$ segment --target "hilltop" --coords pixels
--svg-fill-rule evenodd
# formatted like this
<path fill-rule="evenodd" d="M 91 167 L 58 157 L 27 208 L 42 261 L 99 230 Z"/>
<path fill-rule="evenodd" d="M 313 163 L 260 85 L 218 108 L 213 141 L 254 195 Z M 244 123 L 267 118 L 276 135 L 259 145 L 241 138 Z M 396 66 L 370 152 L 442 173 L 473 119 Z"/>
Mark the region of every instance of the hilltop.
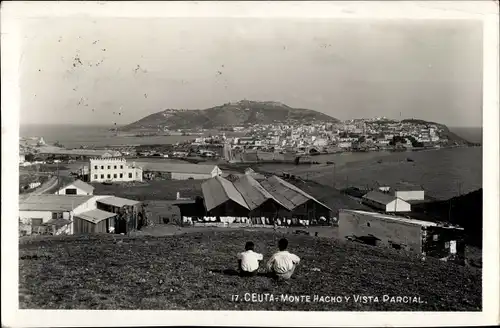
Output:
<path fill-rule="evenodd" d="M 255 124 L 288 123 L 311 123 L 320 121 L 323 122 L 339 122 L 339 120 L 328 115 L 313 110 L 290 107 L 282 103 L 269 101 L 265 102 L 243 100 L 238 102 L 228 103 L 218 106 L 201 110 L 189 110 L 167 109 L 147 116 L 139 120 L 118 129 L 118 131 L 130 132 L 131 131 L 157 131 L 183 129 L 210 129 L 234 126 L 242 126 Z"/>

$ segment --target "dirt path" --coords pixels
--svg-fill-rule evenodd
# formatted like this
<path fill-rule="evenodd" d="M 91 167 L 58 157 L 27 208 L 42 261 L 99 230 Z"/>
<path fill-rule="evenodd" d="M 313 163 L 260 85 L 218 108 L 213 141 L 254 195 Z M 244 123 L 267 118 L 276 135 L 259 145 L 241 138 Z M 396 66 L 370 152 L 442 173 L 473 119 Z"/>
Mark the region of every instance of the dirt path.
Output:
<path fill-rule="evenodd" d="M 39 195 L 44 193 L 57 185 L 57 177 L 52 177 L 29 195 Z"/>

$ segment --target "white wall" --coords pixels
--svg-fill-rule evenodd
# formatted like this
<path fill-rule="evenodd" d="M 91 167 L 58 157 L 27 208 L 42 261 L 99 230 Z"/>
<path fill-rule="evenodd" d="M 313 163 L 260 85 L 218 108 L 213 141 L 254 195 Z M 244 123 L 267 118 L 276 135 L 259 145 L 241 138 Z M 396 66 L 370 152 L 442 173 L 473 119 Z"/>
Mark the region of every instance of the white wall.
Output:
<path fill-rule="evenodd" d="M 92 193 L 89 193 L 79 188 L 78 188 L 71 184 L 72 185 L 65 186 L 67 187 L 62 188 L 54 194 L 65 195 L 66 193 L 66 189 L 76 189 L 76 195 L 92 195 Z"/>
<path fill-rule="evenodd" d="M 411 205 L 403 200 L 401 199 L 397 199 L 386 205 L 386 212 L 407 212 L 411 211 Z"/>
<path fill-rule="evenodd" d="M 395 196 L 401 199 L 406 200 L 423 200 L 425 199 L 424 194 L 426 193 L 422 190 L 417 190 L 413 191 L 395 191 Z"/>
<path fill-rule="evenodd" d="M 20 209 L 19 213 L 19 217 L 22 223 L 25 224 L 31 224 L 31 220 L 32 218 L 37 219 L 42 219 L 43 223 L 47 222 L 52 219 L 52 212 L 50 211 L 21 211 Z"/>
<path fill-rule="evenodd" d="M 217 166 L 216 165 L 211 173 L 211 177 L 219 176 L 222 175 L 222 170 Z"/>
<path fill-rule="evenodd" d="M 101 159 L 90 159 L 90 182 L 103 182 L 107 180 L 115 181 L 119 182 L 136 181 L 142 181 L 143 176 L 141 167 L 133 167 L 128 164 L 125 159 L 109 158 L 104 159 L 100 158 Z"/>
<path fill-rule="evenodd" d="M 26 234 L 30 235 L 32 231 L 32 223 L 31 219 L 41 219 L 44 224 L 52 219 L 52 211 L 19 211 L 20 227 L 18 228 L 22 231 L 26 231 Z M 63 218 L 67 219 L 69 212 L 63 212 Z M 70 224 L 68 228 L 70 233 L 72 233 L 72 224 Z"/>

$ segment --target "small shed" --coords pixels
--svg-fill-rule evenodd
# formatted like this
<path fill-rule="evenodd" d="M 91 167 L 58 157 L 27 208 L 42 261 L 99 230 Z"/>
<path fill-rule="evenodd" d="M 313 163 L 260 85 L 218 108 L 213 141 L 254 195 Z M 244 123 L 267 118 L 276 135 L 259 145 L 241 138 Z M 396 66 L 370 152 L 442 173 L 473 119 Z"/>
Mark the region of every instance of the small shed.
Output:
<path fill-rule="evenodd" d="M 93 195 L 94 187 L 91 185 L 84 182 L 80 180 L 76 180 L 66 185 L 57 191 L 55 194 L 62 195 Z"/>
<path fill-rule="evenodd" d="M 97 205 L 97 209 L 116 214 L 114 222 L 114 233 L 126 233 L 130 231 L 138 229 L 146 217 L 144 211 L 141 206 L 141 202 L 137 201 L 114 196 L 100 198 L 96 201 Z"/>
<path fill-rule="evenodd" d="M 78 214 L 74 219 L 74 225 L 73 229 L 75 234 L 82 233 L 111 233 L 115 231 L 115 218 L 117 214 L 105 211 L 98 209 L 94 209 Z"/>
<path fill-rule="evenodd" d="M 385 212 L 411 212 L 411 205 L 407 202 L 402 199 L 398 198 L 387 193 L 376 191 L 370 191 L 362 197 L 362 202 L 367 205 L 376 209 L 382 210 Z"/>

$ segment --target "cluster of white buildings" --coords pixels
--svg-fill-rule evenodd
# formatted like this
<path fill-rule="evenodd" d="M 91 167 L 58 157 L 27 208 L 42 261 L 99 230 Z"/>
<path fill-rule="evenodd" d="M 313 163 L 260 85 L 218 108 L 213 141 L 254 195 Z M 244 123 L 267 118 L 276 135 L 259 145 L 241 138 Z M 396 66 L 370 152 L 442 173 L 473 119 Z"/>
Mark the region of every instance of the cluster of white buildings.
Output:
<path fill-rule="evenodd" d="M 342 149 L 352 148 L 354 144 L 362 144 L 381 148 L 389 146 L 394 137 L 410 137 L 415 141 L 426 144 L 443 142 L 448 141 L 440 137 L 442 130 L 437 125 L 395 121 L 390 121 L 385 118 L 376 118 L 372 119 L 362 119 L 350 120 L 339 123 L 331 123 L 300 125 L 281 124 L 255 125 L 249 129 L 246 137 L 225 138 L 225 136 L 220 140 L 226 140 L 235 148 L 265 149 L 272 148 L 276 151 L 292 148 L 309 148 L 313 147 L 320 151 L 327 147 L 333 146 Z M 412 147 L 413 142 L 407 138 L 404 146 Z"/>

